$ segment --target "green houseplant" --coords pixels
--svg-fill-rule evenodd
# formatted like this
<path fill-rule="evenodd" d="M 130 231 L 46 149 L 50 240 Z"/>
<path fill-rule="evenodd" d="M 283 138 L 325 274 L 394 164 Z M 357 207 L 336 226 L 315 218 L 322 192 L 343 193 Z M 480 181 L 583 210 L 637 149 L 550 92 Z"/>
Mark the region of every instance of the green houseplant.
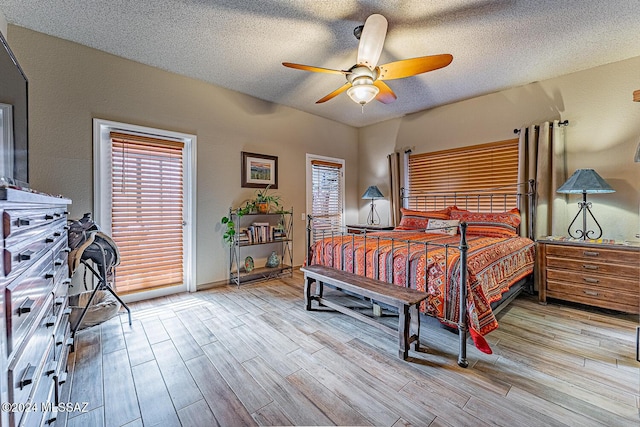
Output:
<path fill-rule="evenodd" d="M 281 198 L 279 195 L 269 194 L 268 191 L 271 185 L 267 185 L 264 189 L 256 190 L 255 197 L 253 201 L 255 207 L 258 213 L 264 214 L 269 212 L 272 204 L 279 208 Z"/>

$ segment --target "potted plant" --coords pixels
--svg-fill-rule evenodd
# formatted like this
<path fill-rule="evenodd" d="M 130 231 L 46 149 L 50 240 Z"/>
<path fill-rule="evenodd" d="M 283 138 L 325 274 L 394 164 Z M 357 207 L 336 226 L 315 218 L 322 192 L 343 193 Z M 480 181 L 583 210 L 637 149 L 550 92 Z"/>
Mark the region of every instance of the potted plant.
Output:
<path fill-rule="evenodd" d="M 264 189 L 256 190 L 255 197 L 253 203 L 258 213 L 264 214 L 269 213 L 272 204 L 279 208 L 281 198 L 280 196 L 267 193 L 271 185 L 267 185 Z"/>

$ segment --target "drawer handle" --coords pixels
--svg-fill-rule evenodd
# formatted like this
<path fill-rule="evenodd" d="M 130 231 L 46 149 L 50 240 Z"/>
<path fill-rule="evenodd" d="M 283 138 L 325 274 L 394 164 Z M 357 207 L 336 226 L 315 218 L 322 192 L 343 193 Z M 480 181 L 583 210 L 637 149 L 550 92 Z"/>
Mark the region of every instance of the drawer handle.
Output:
<path fill-rule="evenodd" d="M 45 274 L 44 278 L 46 279 L 50 279 L 54 277 L 54 274 L 52 273 L 45 273 Z"/>
<path fill-rule="evenodd" d="M 57 306 L 59 306 L 63 304 L 65 300 L 65 297 L 58 297 L 54 300 L 54 304 Z"/>
<path fill-rule="evenodd" d="M 597 279 L 586 277 L 584 278 L 583 278 L 585 282 L 595 284 L 599 283 L 599 280 Z"/>
<path fill-rule="evenodd" d="M 599 256 L 599 252 L 593 251 L 583 251 L 583 255 L 586 256 L 591 257 L 595 257 Z"/>
<path fill-rule="evenodd" d="M 55 373 L 57 362 L 52 360 L 52 361 L 49 362 L 45 369 L 45 375 L 48 376 L 49 376 Z"/>
<path fill-rule="evenodd" d="M 54 263 L 55 266 L 59 266 L 63 265 L 63 262 L 59 260 L 56 260 Z"/>
<path fill-rule="evenodd" d="M 35 301 L 27 297 L 20 305 L 17 310 L 18 316 L 31 312 L 32 307 Z"/>
<path fill-rule="evenodd" d="M 62 252 L 69 253 L 71 252 L 71 249 L 68 247 L 64 248 L 60 251 Z"/>
<path fill-rule="evenodd" d="M 50 214 L 46 214 L 45 216 L 45 220 L 50 220 L 54 219 L 54 216 Z"/>
<path fill-rule="evenodd" d="M 71 308 L 67 308 L 63 311 L 63 315 L 70 315 L 72 313 L 72 309 Z"/>
<path fill-rule="evenodd" d="M 70 285 L 71 283 L 71 279 L 69 278 L 65 279 L 60 283 Z"/>
<path fill-rule="evenodd" d="M 19 261 L 23 261 L 30 260 L 34 253 L 33 251 L 29 250 L 26 251 L 22 253 L 19 253 L 18 258 Z"/>
<path fill-rule="evenodd" d="M 26 386 L 32 383 L 33 382 L 33 378 L 36 370 L 36 366 L 33 366 L 29 363 L 25 369 L 20 380 L 19 385 L 19 386 L 21 390 Z"/>
<path fill-rule="evenodd" d="M 52 237 L 49 237 L 45 238 L 45 243 L 52 243 L 56 240 Z"/>
<path fill-rule="evenodd" d="M 57 419 L 57 416 L 55 412 L 51 412 L 53 413 L 50 413 L 50 417 L 47 419 L 45 423 L 49 425 L 53 424 Z"/>
<path fill-rule="evenodd" d="M 57 212 L 56 212 L 53 214 L 55 218 L 60 217 L 63 215 L 61 213 Z"/>
<path fill-rule="evenodd" d="M 74 338 L 71 337 L 67 339 L 66 344 L 68 347 L 72 347 L 74 344 Z"/>
<path fill-rule="evenodd" d="M 66 372 L 62 372 L 58 377 L 58 385 L 61 385 L 65 383 L 67 379 L 67 374 Z"/>
<path fill-rule="evenodd" d="M 593 291 L 585 290 L 583 291 L 586 295 L 593 296 L 598 296 L 599 294 L 600 293 Z"/>
<path fill-rule="evenodd" d="M 17 225 L 20 226 L 26 226 L 30 225 L 31 221 L 30 219 L 20 219 L 20 217 L 17 221 Z"/>
<path fill-rule="evenodd" d="M 54 232 L 54 237 L 59 237 L 63 234 L 59 232 Z"/>
<path fill-rule="evenodd" d="M 587 265 L 589 264 L 581 266 L 585 269 L 590 270 L 598 270 L 599 268 L 599 266 L 595 265 Z"/>
<path fill-rule="evenodd" d="M 45 327 L 48 328 L 54 326 L 57 318 L 54 314 L 53 316 L 50 316 L 45 319 Z"/>

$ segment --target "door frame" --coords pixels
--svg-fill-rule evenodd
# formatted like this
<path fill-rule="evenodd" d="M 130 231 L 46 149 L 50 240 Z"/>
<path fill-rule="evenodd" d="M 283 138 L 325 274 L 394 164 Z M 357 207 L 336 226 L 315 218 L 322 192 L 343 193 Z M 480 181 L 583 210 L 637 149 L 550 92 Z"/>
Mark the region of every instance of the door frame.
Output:
<path fill-rule="evenodd" d="M 94 175 L 93 179 L 94 195 L 94 220 L 106 234 L 111 234 L 110 194 L 111 170 L 109 161 L 111 156 L 110 131 L 117 131 L 145 135 L 168 139 L 172 139 L 184 142 L 184 150 L 183 154 L 184 162 L 184 219 L 185 223 L 183 236 L 184 252 L 184 284 L 131 293 L 121 296 L 125 302 L 130 302 L 158 297 L 185 291 L 196 292 L 195 274 L 196 246 L 196 214 L 195 210 L 196 190 L 196 135 L 117 122 L 93 118 L 93 161 Z"/>

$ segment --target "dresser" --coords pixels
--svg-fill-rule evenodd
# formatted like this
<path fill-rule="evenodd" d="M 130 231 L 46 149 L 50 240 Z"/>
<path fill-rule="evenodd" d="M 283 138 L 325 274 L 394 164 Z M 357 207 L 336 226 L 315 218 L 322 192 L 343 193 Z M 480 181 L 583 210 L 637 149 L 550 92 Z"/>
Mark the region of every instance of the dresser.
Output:
<path fill-rule="evenodd" d="M 580 241 L 540 240 L 537 243 L 537 261 L 539 300 L 544 303 L 549 298 L 564 300 L 630 313 L 640 313 L 640 247 L 617 244 L 593 243 Z"/>
<path fill-rule="evenodd" d="M 68 300 L 69 274 L 67 259 L 68 254 L 67 227 L 67 207 L 71 200 L 36 193 L 4 188 L 0 188 L 0 210 L 2 214 L 2 236 L 3 242 L 0 273 L 0 307 L 2 311 L 0 318 L 0 361 L 2 365 L 1 393 L 2 409 L 0 423 L 1 427 L 53 425 L 56 417 L 55 406 L 59 402 L 61 385 L 66 381 L 66 364 L 70 343 L 70 333 Z"/>

